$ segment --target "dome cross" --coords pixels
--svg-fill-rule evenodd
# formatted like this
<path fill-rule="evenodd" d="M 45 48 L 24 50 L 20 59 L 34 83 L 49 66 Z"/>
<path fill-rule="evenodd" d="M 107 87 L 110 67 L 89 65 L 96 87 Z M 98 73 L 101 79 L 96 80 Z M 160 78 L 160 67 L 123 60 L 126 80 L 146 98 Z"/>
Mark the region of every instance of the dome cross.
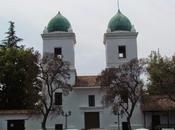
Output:
<path fill-rule="evenodd" d="M 120 11 L 120 5 L 119 0 L 117 0 L 118 11 L 119 9 Z"/>

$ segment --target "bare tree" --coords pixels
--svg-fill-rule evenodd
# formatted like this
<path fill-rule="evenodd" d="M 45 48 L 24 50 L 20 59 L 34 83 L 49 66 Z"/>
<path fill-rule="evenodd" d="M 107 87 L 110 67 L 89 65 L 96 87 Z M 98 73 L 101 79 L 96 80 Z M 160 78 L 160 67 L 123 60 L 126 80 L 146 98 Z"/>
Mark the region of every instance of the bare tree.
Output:
<path fill-rule="evenodd" d="M 128 124 L 128 129 L 131 130 L 131 121 L 130 121 L 135 107 L 137 103 L 142 95 L 143 91 L 143 85 L 144 85 L 140 77 L 141 75 L 144 71 L 144 66 L 143 68 L 144 62 L 142 62 L 145 60 L 140 60 L 134 59 L 129 62 L 121 65 L 117 68 L 109 68 L 103 71 L 102 71 L 100 79 L 102 88 L 105 92 L 105 94 L 102 101 L 106 106 L 112 106 L 113 112 L 121 110 L 126 117 Z"/>
<path fill-rule="evenodd" d="M 69 73 L 70 71 L 68 62 L 62 61 L 62 59 L 55 57 L 53 59 L 53 56 L 48 56 L 44 57 L 39 65 L 40 70 L 41 72 L 39 76 L 39 78 L 41 82 L 40 86 L 41 90 L 41 101 L 40 101 L 38 106 L 39 110 L 42 114 L 43 115 L 42 122 L 41 126 L 43 130 L 47 130 L 46 125 L 47 120 L 49 116 L 52 112 L 61 112 L 62 110 L 61 106 L 56 106 L 54 103 L 54 96 L 55 92 L 60 91 L 65 95 L 69 94 L 69 93 L 72 89 L 71 85 L 68 83 L 70 78 L 70 74 Z"/>

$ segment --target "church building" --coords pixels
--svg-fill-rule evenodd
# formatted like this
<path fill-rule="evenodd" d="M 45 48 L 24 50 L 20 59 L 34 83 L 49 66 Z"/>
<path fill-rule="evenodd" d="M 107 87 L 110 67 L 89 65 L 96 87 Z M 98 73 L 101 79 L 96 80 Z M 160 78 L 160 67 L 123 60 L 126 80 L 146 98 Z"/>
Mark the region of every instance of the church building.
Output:
<path fill-rule="evenodd" d="M 95 128 L 113 130 L 118 130 L 118 125 L 121 130 L 125 130 L 126 124 L 126 120 L 125 116 L 120 116 L 120 122 L 117 121 L 117 116 L 113 114 L 110 108 L 104 106 L 101 101 L 104 94 L 100 87 L 100 85 L 97 80 L 98 75 L 80 76 L 76 74 L 74 49 L 76 46 L 76 32 L 73 32 L 73 28 L 67 18 L 65 18 L 59 11 L 58 14 L 50 20 L 47 27 L 44 30 L 42 35 L 43 43 L 43 55 L 50 53 L 52 53 L 57 56 L 70 63 L 71 76 L 70 83 L 74 86 L 72 91 L 68 96 L 64 96 L 62 93 L 58 92 L 55 93 L 55 105 L 62 105 L 65 115 L 50 115 L 47 121 L 47 125 L 48 130 L 61 130 L 65 128 L 74 129 L 91 129 Z M 117 67 L 121 64 L 129 61 L 134 58 L 137 58 L 137 36 L 138 34 L 128 18 L 119 10 L 114 16 L 113 16 L 109 22 L 106 33 L 104 31 L 104 41 L 103 43 L 105 48 L 106 62 L 106 68 L 112 68 Z M 18 111 L 14 110 L 9 111 L 5 110 L 0 112 L 0 130 L 41 130 L 41 115 L 28 115 L 28 111 L 22 110 Z M 142 111 L 140 102 L 138 103 L 135 108 L 132 118 L 131 123 L 133 129 L 146 127 L 144 125 L 144 114 Z"/>
<path fill-rule="evenodd" d="M 43 55 L 50 53 L 54 53 L 56 55 L 62 58 L 70 63 L 71 75 L 71 84 L 74 85 L 73 91 L 67 96 L 62 98 L 62 101 L 58 102 L 63 106 L 63 111 L 67 112 L 71 111 L 71 115 L 68 117 L 67 124 L 65 124 L 64 117 L 58 117 L 58 119 L 54 118 L 47 126 L 53 129 L 54 126 L 60 128 L 65 128 L 65 126 L 69 128 L 88 129 L 92 128 L 109 129 L 114 129 L 117 125 L 117 116 L 113 115 L 111 109 L 106 107 L 101 103 L 104 92 L 100 89 L 100 85 L 96 80 L 98 76 L 76 76 L 75 60 L 74 51 L 74 47 L 76 47 L 76 37 L 74 32 L 69 21 L 59 12 L 56 16 L 50 20 L 42 35 L 43 41 Z M 137 58 L 137 36 L 138 34 L 131 23 L 129 19 L 118 10 L 118 11 L 109 22 L 107 29 L 107 31 L 104 35 L 104 41 L 103 43 L 106 51 L 106 68 L 118 67 L 118 65 L 129 61 L 132 59 Z M 139 103 L 136 107 L 133 117 L 132 124 L 133 128 L 139 128 L 143 127 L 143 116 L 142 114 Z M 126 122 L 126 120 L 123 116 L 120 123 L 121 128 Z M 61 93 L 56 93 L 57 97 L 61 96 Z"/>

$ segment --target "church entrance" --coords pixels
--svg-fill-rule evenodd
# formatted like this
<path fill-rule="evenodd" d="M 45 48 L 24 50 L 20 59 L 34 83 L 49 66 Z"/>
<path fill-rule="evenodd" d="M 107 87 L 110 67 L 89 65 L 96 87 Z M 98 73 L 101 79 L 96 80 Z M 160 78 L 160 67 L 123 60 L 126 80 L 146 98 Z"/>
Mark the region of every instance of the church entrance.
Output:
<path fill-rule="evenodd" d="M 85 129 L 98 128 L 100 128 L 100 119 L 99 112 L 85 112 L 85 116 L 84 114 L 85 118 Z"/>
<path fill-rule="evenodd" d="M 24 124 L 24 120 L 8 120 L 7 125 L 8 129 L 6 130 L 25 130 Z"/>

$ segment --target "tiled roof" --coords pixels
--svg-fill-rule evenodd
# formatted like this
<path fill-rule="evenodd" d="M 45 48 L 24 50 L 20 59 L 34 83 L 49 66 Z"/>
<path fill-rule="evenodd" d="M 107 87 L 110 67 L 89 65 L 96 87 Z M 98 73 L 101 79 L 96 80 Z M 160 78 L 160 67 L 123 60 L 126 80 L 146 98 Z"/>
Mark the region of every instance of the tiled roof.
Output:
<path fill-rule="evenodd" d="M 143 96 L 142 103 L 141 107 L 143 111 L 175 111 L 175 102 L 174 102 L 171 100 L 166 97 L 168 96 L 145 96 L 144 98 Z"/>
<path fill-rule="evenodd" d="M 77 76 L 76 83 L 75 87 L 95 87 L 100 86 L 100 84 L 98 80 L 97 81 L 98 76 Z"/>

